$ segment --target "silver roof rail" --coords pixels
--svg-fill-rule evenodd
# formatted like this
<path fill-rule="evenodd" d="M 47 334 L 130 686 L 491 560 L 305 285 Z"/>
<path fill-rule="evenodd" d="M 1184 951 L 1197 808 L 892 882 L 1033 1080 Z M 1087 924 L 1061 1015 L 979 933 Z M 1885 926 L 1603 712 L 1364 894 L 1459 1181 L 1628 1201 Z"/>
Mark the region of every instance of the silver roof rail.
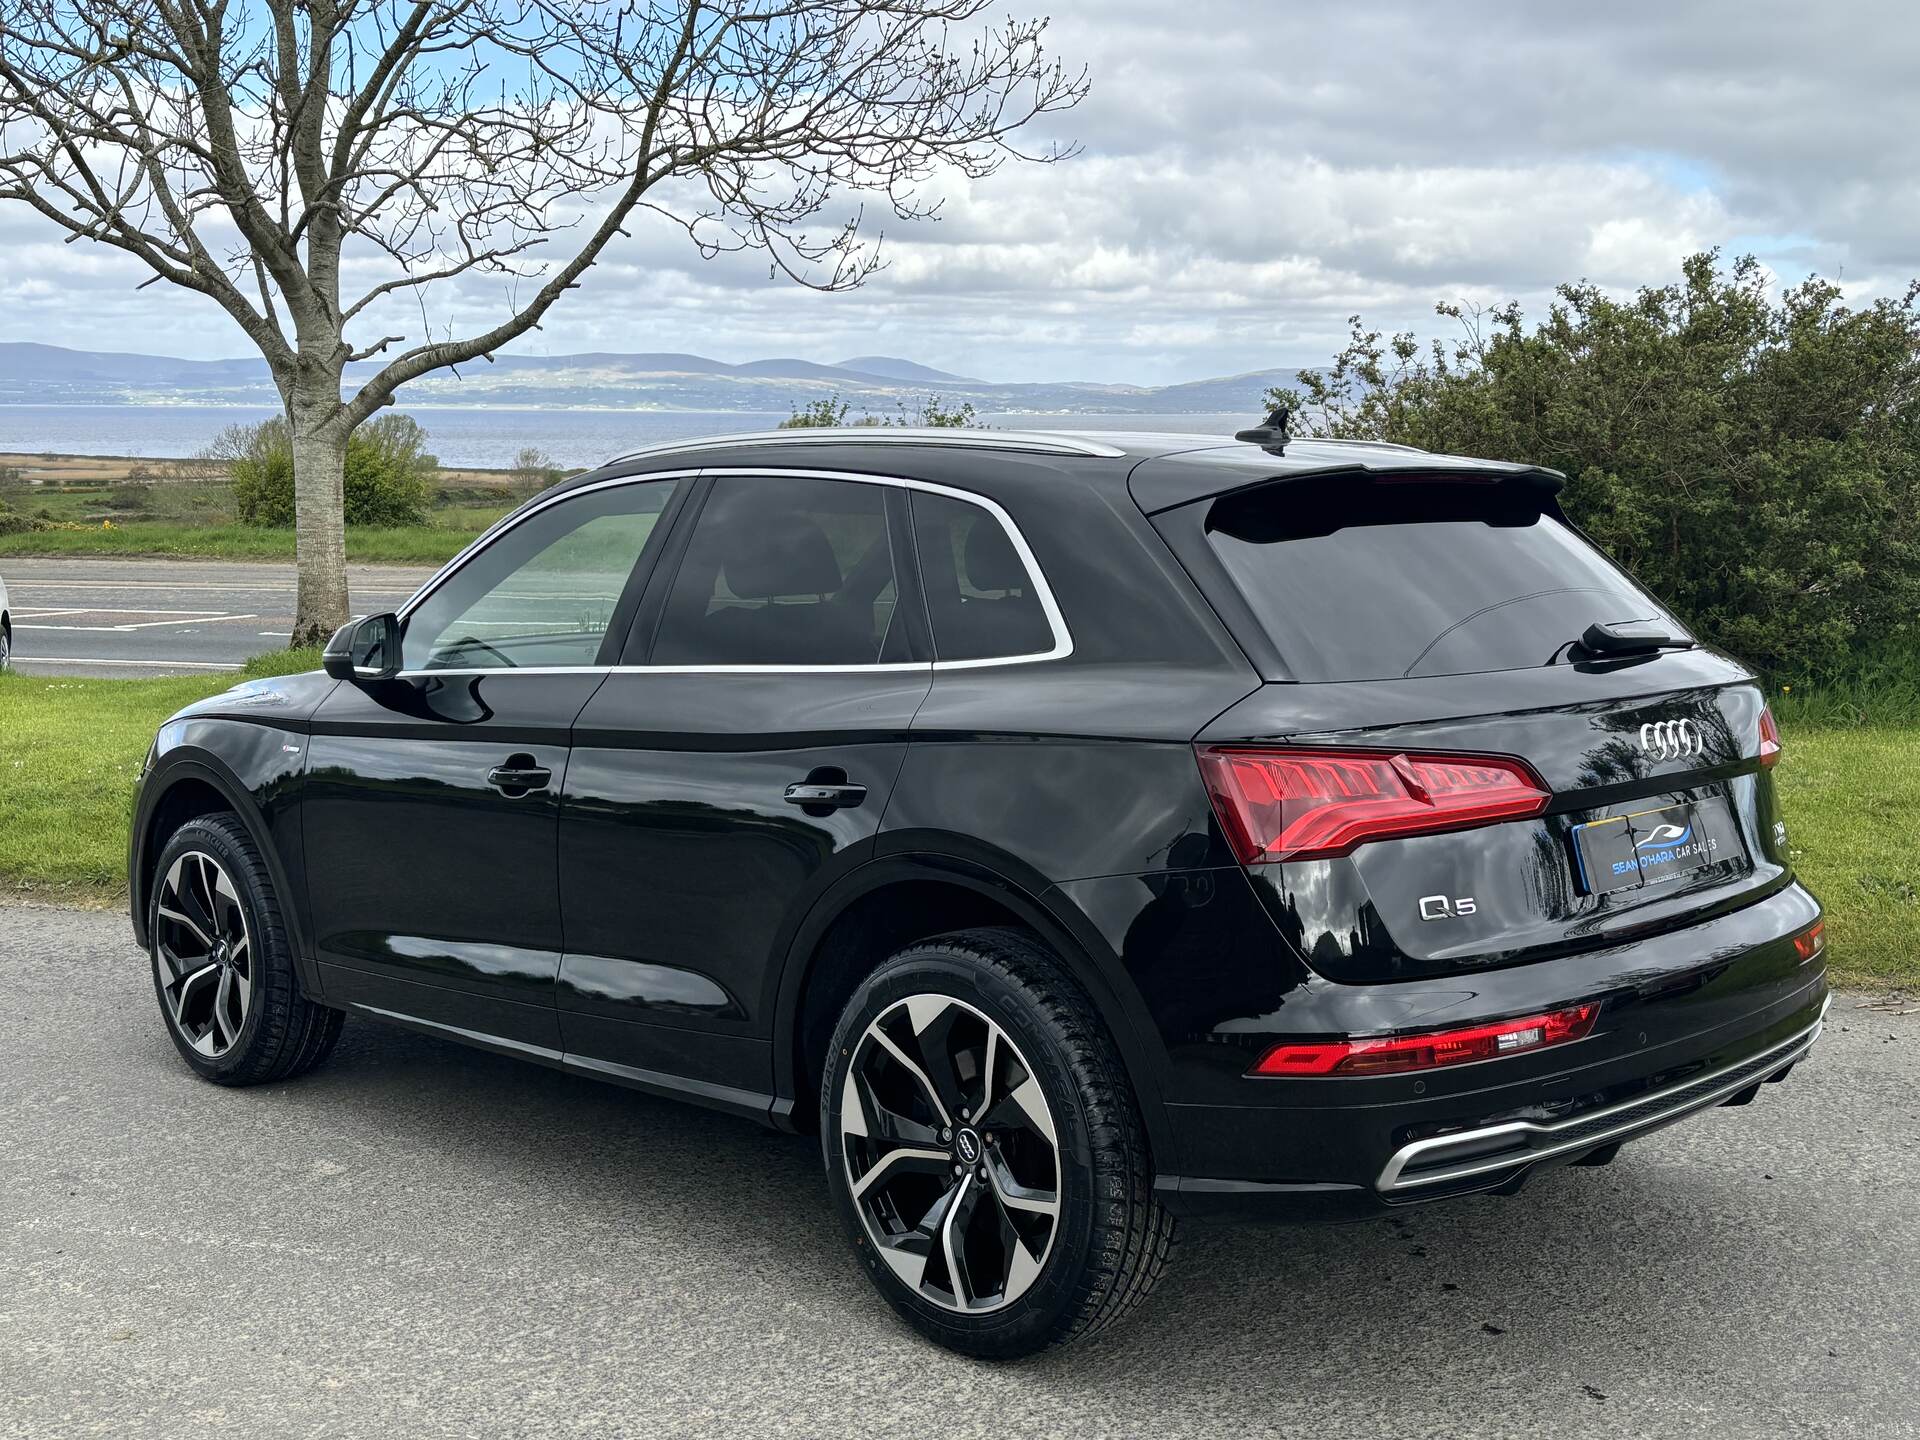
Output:
<path fill-rule="evenodd" d="M 884 445 L 915 444 L 1094 458 L 1120 458 L 1126 451 L 1073 435 L 1035 432 L 967 430 L 953 428 L 860 426 L 856 427 L 812 427 L 744 433 L 659 443 L 615 457 L 612 463 L 645 457 L 749 445 Z"/>
<path fill-rule="evenodd" d="M 1401 443 L 1367 439 L 1345 439 L 1306 437 L 1295 437 L 1306 443 L 1349 446 L 1358 446 L 1409 453 L 1422 454 L 1432 453 L 1421 448 Z"/>

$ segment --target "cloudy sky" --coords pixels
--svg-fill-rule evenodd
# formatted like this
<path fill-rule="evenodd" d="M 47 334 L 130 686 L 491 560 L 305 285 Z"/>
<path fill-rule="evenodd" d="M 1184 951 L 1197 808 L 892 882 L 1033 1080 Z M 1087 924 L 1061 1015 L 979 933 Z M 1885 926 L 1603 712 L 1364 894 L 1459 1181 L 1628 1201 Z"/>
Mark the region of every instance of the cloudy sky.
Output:
<path fill-rule="evenodd" d="M 1710 246 L 1757 253 L 1785 282 L 1816 272 L 1840 278 L 1855 299 L 1899 291 L 1920 269 L 1920 8 L 1871 0 L 1559 4 L 1411 0 L 1310 7 L 1250 0 L 1056 0 L 1052 46 L 1093 73 L 1093 96 L 1052 128 L 1085 150 L 1057 168 L 1012 167 L 977 185 L 945 184 L 943 219 L 886 235 L 887 268 L 856 294 L 822 295 L 766 279 L 763 261 L 702 261 L 676 231 L 642 225 L 519 352 L 690 350 L 733 362 L 784 354 L 825 361 L 882 352 L 985 378 L 1169 381 L 1324 361 L 1357 311 L 1378 327 L 1432 330 L 1436 299 L 1521 300 L 1537 311 L 1556 282 L 1582 277 L 1623 290 L 1672 278 L 1684 253 Z M 156 286 L 135 294 L 143 273 L 106 250 L 65 244 L 16 207 L 0 206 L 0 338 L 212 358 L 246 353 L 237 331 L 210 303 Z M 499 288 L 477 280 L 443 301 L 435 318 L 482 323 L 499 314 Z"/>

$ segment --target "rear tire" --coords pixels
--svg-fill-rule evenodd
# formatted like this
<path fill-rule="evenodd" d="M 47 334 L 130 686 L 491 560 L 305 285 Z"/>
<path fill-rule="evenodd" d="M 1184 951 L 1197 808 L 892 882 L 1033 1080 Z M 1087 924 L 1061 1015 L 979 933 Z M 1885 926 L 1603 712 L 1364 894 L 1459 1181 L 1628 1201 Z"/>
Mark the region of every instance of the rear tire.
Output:
<path fill-rule="evenodd" d="M 1113 1043 L 1084 991 L 1056 957 L 1023 931 L 995 928 L 942 935 L 893 955 L 850 998 L 834 1035 L 822 1087 L 822 1135 L 830 1190 L 861 1265 L 892 1307 L 932 1341 L 969 1355 L 1009 1359 L 1096 1335 L 1138 1307 L 1166 1269 L 1175 1240 L 1175 1220 L 1153 1196 L 1151 1165 L 1137 1103 Z"/>
<path fill-rule="evenodd" d="M 155 870 L 149 912 L 150 958 L 154 987 L 168 1031 L 185 1062 L 201 1077 L 222 1085 L 245 1086 L 292 1078 L 323 1062 L 341 1034 L 345 1015 L 306 998 L 296 976 L 291 942 L 268 869 L 250 834 L 235 814 L 221 813 L 189 820 L 169 838 Z"/>

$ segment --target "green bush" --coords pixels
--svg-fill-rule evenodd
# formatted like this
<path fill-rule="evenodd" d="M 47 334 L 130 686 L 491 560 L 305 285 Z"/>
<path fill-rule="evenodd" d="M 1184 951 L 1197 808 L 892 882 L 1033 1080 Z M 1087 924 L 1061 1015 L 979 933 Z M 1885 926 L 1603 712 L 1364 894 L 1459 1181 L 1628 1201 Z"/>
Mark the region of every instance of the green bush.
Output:
<path fill-rule="evenodd" d="M 431 500 L 438 460 L 426 451 L 426 432 L 408 416 L 390 413 L 363 424 L 348 440 L 344 477 L 345 523 L 349 526 L 404 526 L 424 523 Z M 208 458 L 224 461 L 231 470 L 233 501 L 242 524 L 263 527 L 291 528 L 295 519 L 294 461 L 291 434 L 285 419 L 276 418 L 251 426 L 228 426 L 207 451 Z"/>
<path fill-rule="evenodd" d="M 973 428 L 977 413 L 973 404 L 964 402 L 956 407 L 945 406 L 936 396 L 929 396 L 916 408 L 910 410 L 904 402 L 896 402 L 896 417 L 884 418 L 865 412 L 857 419 L 850 419 L 851 405 L 837 394 L 829 398 L 817 400 L 793 410 L 788 419 L 779 423 L 779 429 L 799 428 L 864 427 L 892 426 L 936 428 Z"/>
<path fill-rule="evenodd" d="M 1436 450 L 1547 465 L 1569 476 L 1562 502 L 1571 518 L 1709 639 L 1783 681 L 1841 683 L 1920 647 L 1920 286 L 1856 310 L 1842 305 L 1839 287 L 1815 277 L 1774 297 L 1764 270 L 1749 256 L 1724 269 L 1712 252 L 1688 258 L 1681 282 L 1618 300 L 1587 283 L 1561 286 L 1546 319 L 1529 329 L 1513 303 L 1485 313 L 1445 304 L 1437 312 L 1461 325 L 1464 338 L 1452 345 L 1366 331 L 1356 316 L 1350 342 L 1327 371 L 1302 374 L 1303 393 L 1274 392 L 1315 434 L 1396 441 Z"/>
<path fill-rule="evenodd" d="M 30 515 L 19 512 L 3 501 L 0 501 L 0 536 L 34 532 L 48 528 L 45 521 Z"/>
<path fill-rule="evenodd" d="M 815 400 L 803 406 L 794 408 L 787 419 L 779 423 L 779 429 L 814 428 L 836 428 L 852 424 L 871 426 L 881 423 L 869 415 L 857 421 L 849 421 L 850 405 L 836 394 L 829 398 Z"/>
<path fill-rule="evenodd" d="M 226 463 L 232 480 L 232 494 L 238 518 L 245 524 L 264 527 L 290 528 L 294 522 L 293 461 L 289 426 L 278 417 L 255 425 L 225 426 L 204 453 L 207 459 Z"/>

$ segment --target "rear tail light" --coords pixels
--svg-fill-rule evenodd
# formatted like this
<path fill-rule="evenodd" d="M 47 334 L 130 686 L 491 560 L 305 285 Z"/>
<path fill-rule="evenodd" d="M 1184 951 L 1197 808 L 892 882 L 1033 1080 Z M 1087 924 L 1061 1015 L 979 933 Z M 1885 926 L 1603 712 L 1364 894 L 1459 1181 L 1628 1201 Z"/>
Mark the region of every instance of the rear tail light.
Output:
<path fill-rule="evenodd" d="M 1340 856 L 1369 841 L 1464 829 L 1541 814 L 1551 797 L 1537 775 L 1521 761 L 1494 756 L 1373 752 L 1357 750 L 1202 746 L 1196 754 L 1226 838 L 1242 864 Z"/>
<path fill-rule="evenodd" d="M 1318 1043 L 1284 1042 L 1269 1049 L 1248 1073 L 1257 1077 L 1296 1077 L 1376 1075 L 1431 1069 L 1534 1051 L 1586 1038 L 1593 1028 L 1601 1006 L 1593 1002 L 1533 1016 L 1477 1026 L 1388 1039 L 1365 1039 Z"/>
<path fill-rule="evenodd" d="M 1769 708 L 1763 708 L 1759 721 L 1759 738 L 1758 761 L 1763 768 L 1769 768 L 1776 764 L 1782 751 L 1782 746 L 1779 731 Z"/>
<path fill-rule="evenodd" d="M 1823 952 L 1825 947 L 1824 932 L 1824 920 L 1815 922 L 1811 927 L 1792 938 L 1795 948 L 1803 963 L 1810 961 Z"/>

